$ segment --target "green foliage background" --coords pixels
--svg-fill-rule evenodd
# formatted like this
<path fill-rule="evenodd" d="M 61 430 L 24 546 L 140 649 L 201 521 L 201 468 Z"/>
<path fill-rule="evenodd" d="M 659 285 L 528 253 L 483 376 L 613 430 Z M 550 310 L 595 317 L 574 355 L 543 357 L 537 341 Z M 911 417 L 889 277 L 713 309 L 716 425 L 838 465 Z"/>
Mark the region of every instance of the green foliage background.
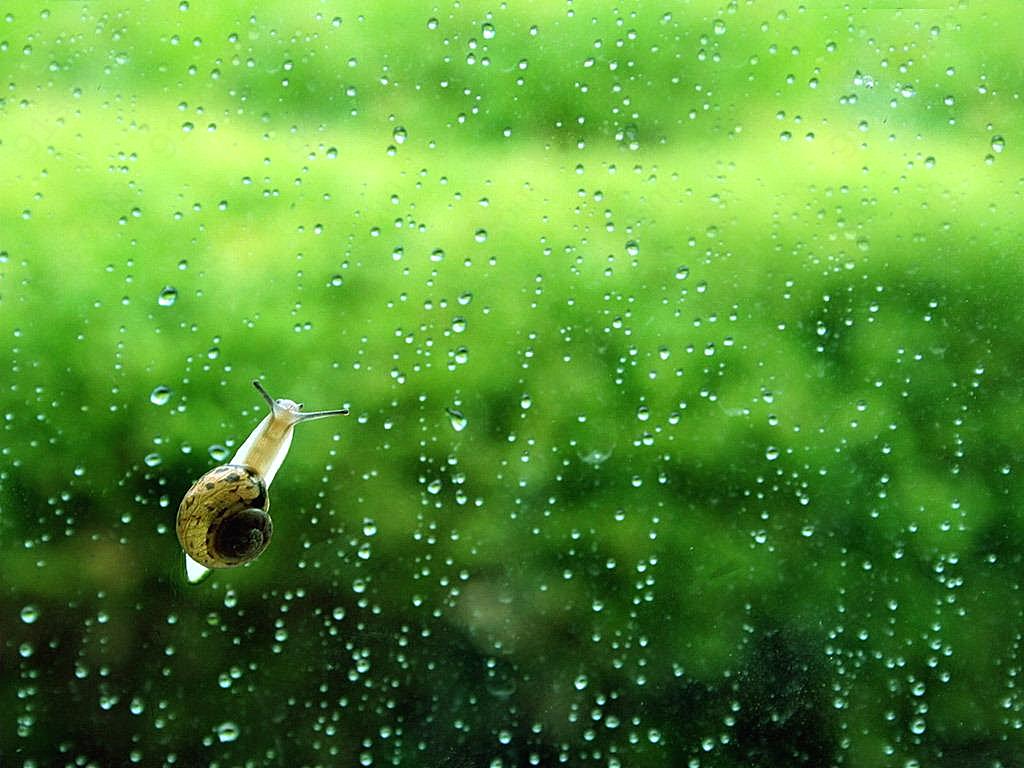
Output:
<path fill-rule="evenodd" d="M 1021 751 L 1021 521 L 1023 324 L 1020 8 L 1011 1 L 898 9 L 889 4 L 630 3 L 62 4 L 9 6 L 0 25 L 0 416 L 0 758 L 12 765 L 843 765 L 1017 765 Z M 350 406 L 353 418 L 303 426 L 272 492 L 275 542 L 255 564 L 187 586 L 172 521 L 189 482 L 230 453 L 263 415 L 251 378 L 312 408 Z"/>

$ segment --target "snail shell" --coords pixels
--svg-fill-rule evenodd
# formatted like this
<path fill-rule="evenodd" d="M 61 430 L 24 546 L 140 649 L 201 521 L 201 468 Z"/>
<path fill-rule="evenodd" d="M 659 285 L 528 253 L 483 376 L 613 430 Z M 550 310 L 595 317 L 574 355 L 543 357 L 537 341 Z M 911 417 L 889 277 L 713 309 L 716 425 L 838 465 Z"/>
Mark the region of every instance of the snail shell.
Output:
<path fill-rule="evenodd" d="M 199 478 L 185 495 L 179 510 L 177 522 L 177 533 L 182 546 L 192 559 L 207 568 L 222 568 L 240 565 L 258 557 L 269 544 L 273 529 L 269 512 L 269 499 L 266 483 L 255 471 L 246 466 L 230 464 L 216 467 Z"/>
<path fill-rule="evenodd" d="M 273 399 L 257 380 L 252 384 L 268 404 L 270 412 L 241 445 L 229 464 L 216 467 L 199 478 L 187 491 L 179 507 L 176 522 L 178 539 L 186 555 L 186 567 L 192 581 L 195 569 L 199 578 L 207 569 L 232 567 L 251 562 L 269 546 L 273 528 L 269 512 L 269 486 L 283 463 L 292 441 L 293 427 L 300 422 L 349 413 L 346 409 L 310 412 L 303 412 L 301 403 L 286 399 Z"/>

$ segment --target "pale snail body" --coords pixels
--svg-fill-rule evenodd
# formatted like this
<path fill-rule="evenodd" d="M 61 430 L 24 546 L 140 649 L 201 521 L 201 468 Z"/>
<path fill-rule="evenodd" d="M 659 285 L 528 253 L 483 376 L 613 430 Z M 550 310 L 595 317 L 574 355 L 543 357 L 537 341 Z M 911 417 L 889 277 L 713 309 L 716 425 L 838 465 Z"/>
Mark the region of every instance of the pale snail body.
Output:
<path fill-rule="evenodd" d="M 185 494 L 178 511 L 176 529 L 180 545 L 191 560 L 207 569 L 232 567 L 251 562 L 268 547 L 273 529 L 269 513 L 269 487 L 285 459 L 292 441 L 294 426 L 300 422 L 349 413 L 344 409 L 302 413 L 302 404 L 286 399 L 274 400 L 257 380 L 252 383 L 269 405 L 270 411 L 237 450 L 229 464 L 216 467 L 199 478 Z"/>

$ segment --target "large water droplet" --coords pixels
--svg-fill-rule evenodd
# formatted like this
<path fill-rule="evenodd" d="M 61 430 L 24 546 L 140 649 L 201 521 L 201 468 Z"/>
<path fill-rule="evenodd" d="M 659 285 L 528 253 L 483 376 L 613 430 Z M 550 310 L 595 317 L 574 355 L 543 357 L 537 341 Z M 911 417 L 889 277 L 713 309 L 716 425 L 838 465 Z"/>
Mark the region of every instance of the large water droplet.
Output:
<path fill-rule="evenodd" d="M 221 462 L 226 460 L 230 454 L 229 448 L 219 444 L 215 444 L 208 447 L 208 452 L 210 457 L 215 461 Z"/>
<path fill-rule="evenodd" d="M 158 305 L 166 307 L 172 306 L 176 302 L 178 295 L 177 289 L 172 286 L 165 286 L 160 292 L 158 296 Z"/>
<path fill-rule="evenodd" d="M 240 736 L 240 729 L 238 725 L 232 722 L 228 721 L 217 726 L 215 730 L 218 740 L 222 743 L 227 743 L 234 742 Z"/>
<path fill-rule="evenodd" d="M 34 605 L 29 604 L 23 607 L 20 613 L 20 617 L 23 623 L 28 624 L 33 624 L 38 620 L 40 613 L 39 609 Z"/>
<path fill-rule="evenodd" d="M 158 406 L 162 406 L 168 403 L 172 394 L 172 391 L 168 386 L 160 385 L 153 389 L 149 397 L 151 403 Z"/>
<path fill-rule="evenodd" d="M 453 430 L 457 432 L 462 432 L 468 425 L 468 419 L 460 411 L 449 408 L 445 408 L 450 418 L 450 423 Z"/>

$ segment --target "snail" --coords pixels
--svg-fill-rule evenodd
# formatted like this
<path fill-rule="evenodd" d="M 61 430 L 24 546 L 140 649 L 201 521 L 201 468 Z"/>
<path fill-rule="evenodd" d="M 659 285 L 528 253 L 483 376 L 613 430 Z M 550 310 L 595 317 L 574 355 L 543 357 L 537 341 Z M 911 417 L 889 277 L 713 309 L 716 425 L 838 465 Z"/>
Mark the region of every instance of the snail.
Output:
<path fill-rule="evenodd" d="M 197 564 L 201 575 L 206 569 L 235 567 L 255 560 L 268 546 L 273 530 L 270 516 L 268 490 L 286 456 L 293 438 L 293 427 L 300 422 L 350 413 L 347 409 L 302 412 L 302 404 L 286 399 L 273 399 L 257 379 L 252 384 L 268 404 L 271 411 L 257 426 L 239 448 L 229 463 L 210 470 L 197 480 L 185 494 L 177 513 L 176 528 L 179 541 L 187 556 L 186 561 L 190 577 Z"/>

